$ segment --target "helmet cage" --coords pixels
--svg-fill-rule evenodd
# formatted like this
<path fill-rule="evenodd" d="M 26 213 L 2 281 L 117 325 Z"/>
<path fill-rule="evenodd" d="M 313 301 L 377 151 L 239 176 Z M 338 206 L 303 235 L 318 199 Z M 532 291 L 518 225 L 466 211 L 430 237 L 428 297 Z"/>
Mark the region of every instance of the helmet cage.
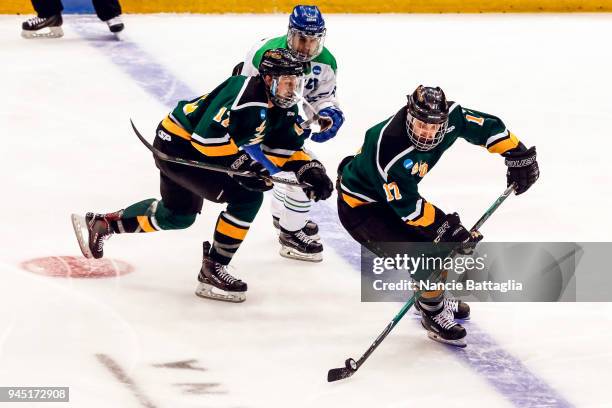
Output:
<path fill-rule="evenodd" d="M 406 126 L 408 137 L 417 150 L 422 151 L 427 151 L 431 150 L 441 143 L 445 136 L 448 124 L 448 119 L 447 119 L 440 123 L 429 123 L 421 120 L 411 115 L 410 111 L 408 109 L 406 121 Z M 424 131 L 421 124 L 430 125 L 438 125 L 438 128 L 433 135 L 426 135 L 427 131 Z"/>
<path fill-rule="evenodd" d="M 298 29 L 290 26 L 287 35 L 287 45 L 289 50 L 298 61 L 305 62 L 310 61 L 320 55 L 323 50 L 326 33 L 325 27 L 317 32 L 310 32 Z M 300 43 L 306 44 L 310 44 L 316 42 L 314 47 L 308 47 L 312 49 L 299 49 Z"/>

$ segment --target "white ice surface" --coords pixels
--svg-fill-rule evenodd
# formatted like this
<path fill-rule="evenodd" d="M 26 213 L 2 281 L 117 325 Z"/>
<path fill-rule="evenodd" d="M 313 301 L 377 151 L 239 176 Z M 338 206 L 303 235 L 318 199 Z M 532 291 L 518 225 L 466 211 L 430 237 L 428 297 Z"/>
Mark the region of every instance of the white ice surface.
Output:
<path fill-rule="evenodd" d="M 193 295 L 203 239 L 210 239 L 220 206 L 207 203 L 195 226 L 183 231 L 113 237 L 106 245 L 107 255 L 134 264 L 135 272 L 116 279 L 84 280 L 40 277 L 18 268 L 22 261 L 36 257 L 80 254 L 67 216 L 72 212 L 115 210 L 145 198 L 158 196 L 158 176 L 149 154 L 131 133 L 127 119 L 133 116 L 149 136 L 167 110 L 71 28 L 70 18 L 64 26 L 65 37 L 59 40 L 24 40 L 19 37 L 21 16 L 0 16 L 0 118 L 1 128 L 0 171 L 3 188 L 0 209 L 0 385 L 54 385 L 71 387 L 71 404 L 38 404 L 45 407 L 146 407 L 94 357 L 106 353 L 121 365 L 154 407 L 368 407 L 452 406 L 457 407 L 513 406 L 479 375 L 438 344 L 428 340 L 416 319 L 405 318 L 359 373 L 346 382 L 325 383 L 327 369 L 341 365 L 347 356 L 358 357 L 397 310 L 400 305 L 359 303 L 359 274 L 328 246 L 323 264 L 307 264 L 280 258 L 266 203 L 232 265 L 250 287 L 246 303 L 237 305 L 199 299 Z M 537 144 L 542 178 L 525 196 L 510 198 L 482 231 L 490 241 L 610 241 L 610 180 L 611 58 L 607 40 L 612 36 L 611 15 L 425 15 L 363 16 L 329 15 L 327 44 L 339 61 L 338 92 L 347 120 L 336 140 L 312 147 L 332 173 L 338 160 L 359 148 L 365 130 L 398 110 L 408 93 L 419 83 L 441 85 L 449 97 L 467 107 L 499 115 L 527 145 Z M 611 304 L 473 304 L 473 319 L 505 349 L 577 407 L 609 407 L 608 385 L 612 363 Z M 126 40 L 137 43 L 193 89 L 205 94 L 224 79 L 256 39 L 285 32 L 286 16 L 153 16 L 126 16 Z M 456 210 L 470 224 L 505 186 L 504 167 L 500 158 L 460 140 L 421 185 L 422 194 L 445 210 Z M 193 359 L 207 371 L 158 368 L 153 365 Z M 187 383 L 218 383 L 209 394 L 189 394 Z"/>

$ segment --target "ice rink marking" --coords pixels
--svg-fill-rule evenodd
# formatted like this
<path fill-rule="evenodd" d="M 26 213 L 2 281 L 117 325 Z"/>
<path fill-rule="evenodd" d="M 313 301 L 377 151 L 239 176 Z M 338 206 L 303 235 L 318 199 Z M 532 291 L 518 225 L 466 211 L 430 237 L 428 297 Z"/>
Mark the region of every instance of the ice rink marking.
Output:
<path fill-rule="evenodd" d="M 138 400 L 143 407 L 148 408 L 157 408 L 144 394 L 139 388 L 134 381 L 123 369 L 118 363 L 109 356 L 105 354 L 96 354 L 96 357 L 100 363 L 106 367 L 119 382 L 127 387 Z"/>
<path fill-rule="evenodd" d="M 519 408 L 546 407 L 567 408 L 574 407 L 554 389 L 536 376 L 518 359 L 506 351 L 474 323 L 467 323 L 469 347 L 460 350 L 449 346 L 449 351 L 486 379 L 493 388 Z M 200 95 L 175 76 L 136 44 L 129 41 L 116 41 L 114 37 L 92 23 L 97 21 L 94 16 L 77 16 L 67 19 L 78 34 L 107 56 L 147 92 L 170 109 L 179 101 Z M 335 206 L 322 204 L 313 206 L 313 213 L 320 226 L 325 243 L 331 247 L 356 270 L 360 271 L 360 247 L 342 228 L 338 221 Z"/>

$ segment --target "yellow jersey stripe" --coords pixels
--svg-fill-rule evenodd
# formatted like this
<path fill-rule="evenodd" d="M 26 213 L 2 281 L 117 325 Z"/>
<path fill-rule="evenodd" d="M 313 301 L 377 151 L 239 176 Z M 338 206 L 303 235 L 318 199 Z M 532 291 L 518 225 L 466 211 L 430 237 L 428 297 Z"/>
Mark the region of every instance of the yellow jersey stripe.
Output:
<path fill-rule="evenodd" d="M 273 153 L 267 152 L 264 153 L 268 159 L 278 167 L 283 167 L 287 163 L 291 161 L 311 161 L 312 159 L 308 154 L 301 150 L 295 152 L 289 157 L 285 157 L 274 155 Z"/>
<path fill-rule="evenodd" d="M 434 222 L 435 218 L 435 209 L 433 205 L 426 201 L 424 204 L 423 214 L 418 218 L 414 220 L 405 222 L 409 225 L 414 226 L 426 227 L 430 225 Z"/>
<path fill-rule="evenodd" d="M 509 138 L 503 140 L 499 142 L 494 144 L 488 148 L 488 152 L 502 154 L 512 149 L 517 147 L 519 145 L 519 141 L 517 137 L 511 132 L 509 134 Z"/>
<path fill-rule="evenodd" d="M 167 117 L 163 119 L 162 124 L 163 127 L 171 133 L 184 139 L 190 141 L 191 139 L 191 135 L 184 129 L 175 123 L 167 116 Z"/>
<path fill-rule="evenodd" d="M 229 140 L 231 141 L 227 144 L 215 146 L 205 146 L 192 142 L 191 145 L 201 153 L 207 156 L 215 157 L 222 156 L 227 156 L 232 155 L 238 153 L 238 149 L 233 140 Z"/>
<path fill-rule="evenodd" d="M 342 193 L 342 199 L 352 208 L 354 208 L 363 205 L 368 204 L 368 202 L 362 201 L 349 195 L 345 193 Z"/>

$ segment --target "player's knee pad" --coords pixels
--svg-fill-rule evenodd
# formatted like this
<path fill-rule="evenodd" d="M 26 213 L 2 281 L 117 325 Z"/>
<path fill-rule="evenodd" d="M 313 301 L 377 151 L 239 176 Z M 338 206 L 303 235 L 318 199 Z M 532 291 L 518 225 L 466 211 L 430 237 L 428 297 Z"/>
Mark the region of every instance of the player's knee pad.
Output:
<path fill-rule="evenodd" d="M 180 214 L 169 209 L 164 205 L 163 201 L 158 201 L 155 211 L 153 215 L 160 229 L 167 230 L 185 229 L 192 225 L 195 221 L 197 213 L 191 214 Z"/>

